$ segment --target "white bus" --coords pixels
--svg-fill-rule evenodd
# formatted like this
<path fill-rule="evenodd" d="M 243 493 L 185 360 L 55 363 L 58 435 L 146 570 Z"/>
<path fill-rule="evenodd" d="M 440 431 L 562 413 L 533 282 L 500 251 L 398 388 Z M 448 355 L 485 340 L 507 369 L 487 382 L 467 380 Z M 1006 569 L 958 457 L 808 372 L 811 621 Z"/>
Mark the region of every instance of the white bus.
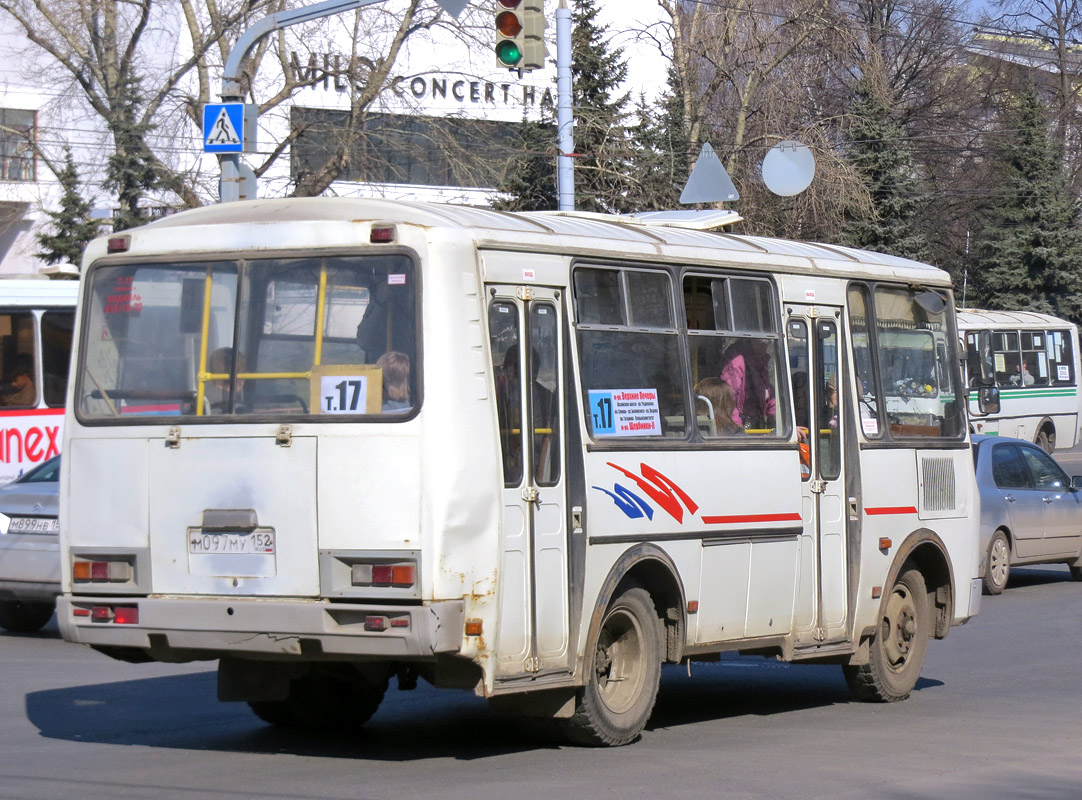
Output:
<path fill-rule="evenodd" d="M 0 279 L 0 485 L 5 484 L 59 452 L 62 439 L 62 428 L 78 286 L 77 281 L 63 280 Z"/>
<path fill-rule="evenodd" d="M 1082 401 L 1079 391 L 1079 339 L 1077 326 L 1067 321 L 1047 314 L 1025 311 L 1003 311 L 960 309 L 957 316 L 960 335 L 965 338 L 967 350 L 967 372 L 972 373 L 979 359 L 981 335 L 987 336 L 983 350 L 992 358 L 996 385 L 999 389 L 1000 409 L 996 414 L 982 414 L 977 406 L 975 393 L 970 396 L 970 411 L 974 432 L 990 435 L 1002 435 L 1033 441 L 1050 453 L 1057 448 L 1066 449 L 1078 444 Z"/>
<path fill-rule="evenodd" d="M 977 613 L 980 596 L 977 507 L 963 406 L 955 398 L 961 374 L 949 276 L 927 265 L 855 250 L 701 231 L 674 222 L 558 213 L 511 214 L 475 208 L 354 199 L 257 200 L 194 210 L 92 244 L 87 250 L 61 480 L 63 585 L 58 614 L 64 636 L 122 660 L 219 660 L 219 699 L 245 702 L 272 724 L 353 728 L 374 713 L 392 676 L 406 689 L 420 676 L 438 686 L 470 688 L 504 712 L 551 717 L 571 742 L 616 745 L 635 740 L 651 715 L 663 663 L 714 659 L 729 651 L 840 665 L 860 698 L 903 700 L 915 686 L 928 643 Z M 909 361 L 890 345 L 904 331 L 929 336 L 942 391 L 918 408 L 896 403 Z"/>

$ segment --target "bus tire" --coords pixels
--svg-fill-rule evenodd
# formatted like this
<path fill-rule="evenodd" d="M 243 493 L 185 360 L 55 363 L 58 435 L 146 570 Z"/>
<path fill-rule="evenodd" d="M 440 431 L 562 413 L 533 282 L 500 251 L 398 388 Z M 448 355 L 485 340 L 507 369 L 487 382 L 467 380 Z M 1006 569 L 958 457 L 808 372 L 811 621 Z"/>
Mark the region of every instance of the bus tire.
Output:
<path fill-rule="evenodd" d="M 660 683 L 662 650 L 661 625 L 649 592 L 637 586 L 626 589 L 611 601 L 592 641 L 588 644 L 585 685 L 579 692 L 573 717 L 557 721 L 566 739 L 576 744 L 592 746 L 621 746 L 638 739 L 652 712 Z"/>
<path fill-rule="evenodd" d="M 249 701 L 250 708 L 260 719 L 273 725 L 331 732 L 347 732 L 362 725 L 378 710 L 388 686 L 387 676 L 374 680 L 358 675 L 341 676 L 328 671 L 314 670 L 308 674 L 292 681 L 286 699 L 278 701 Z"/>
<path fill-rule="evenodd" d="M 931 621 L 925 582 L 919 570 L 909 567 L 899 576 L 882 606 L 879 622 L 870 643 L 869 658 L 865 665 L 843 665 L 846 681 L 858 699 L 868 702 L 897 702 L 907 698 L 917 682 L 924 660 L 931 627 Z"/>
<path fill-rule="evenodd" d="M 13 601 L 0 601 L 0 628 L 13 632 L 26 633 L 38 631 L 48 623 L 54 612 L 54 605 L 50 603 Z"/>
<path fill-rule="evenodd" d="M 1071 577 L 1073 581 L 1082 581 L 1082 566 L 1069 565 L 1069 569 Z"/>
<path fill-rule="evenodd" d="M 1046 453 L 1051 454 L 1054 452 L 1055 448 L 1056 437 L 1054 429 L 1049 425 L 1044 425 L 1038 432 L 1035 439 L 1035 444 L 1042 448 Z"/>
<path fill-rule="evenodd" d="M 983 585 L 985 593 L 989 595 L 999 595 L 1005 587 L 1010 573 L 1010 546 L 1006 534 L 1001 530 L 997 530 L 990 541 L 986 557 L 985 574 L 983 578 Z"/>

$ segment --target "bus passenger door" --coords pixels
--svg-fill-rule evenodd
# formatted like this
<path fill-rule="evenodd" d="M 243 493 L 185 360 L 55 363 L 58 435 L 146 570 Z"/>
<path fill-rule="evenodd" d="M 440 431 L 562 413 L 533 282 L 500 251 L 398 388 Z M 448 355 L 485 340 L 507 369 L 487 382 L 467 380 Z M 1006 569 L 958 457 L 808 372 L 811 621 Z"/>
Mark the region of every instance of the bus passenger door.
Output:
<path fill-rule="evenodd" d="M 804 530 L 801 539 L 800 565 L 795 629 L 798 645 L 811 645 L 847 638 L 848 604 L 845 481 L 845 468 L 841 439 L 847 394 L 840 382 L 844 376 L 840 367 L 840 308 L 819 306 L 787 306 L 787 336 L 794 391 L 794 407 L 801 445 L 802 498 L 802 518 Z"/>
<path fill-rule="evenodd" d="M 564 417 L 563 354 L 561 333 L 562 301 L 558 291 L 541 287 L 489 286 L 489 332 L 495 379 L 495 392 L 503 461 L 502 544 L 496 674 L 498 680 L 569 670 L 569 595 L 562 421 Z"/>

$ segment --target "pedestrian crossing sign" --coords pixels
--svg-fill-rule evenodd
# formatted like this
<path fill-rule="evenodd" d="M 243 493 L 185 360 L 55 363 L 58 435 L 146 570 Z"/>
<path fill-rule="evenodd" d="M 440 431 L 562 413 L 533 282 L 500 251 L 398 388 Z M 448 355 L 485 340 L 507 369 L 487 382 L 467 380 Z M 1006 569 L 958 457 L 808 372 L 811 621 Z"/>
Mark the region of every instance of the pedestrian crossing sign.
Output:
<path fill-rule="evenodd" d="M 254 104 L 234 103 L 220 103 L 204 105 L 203 123 L 204 153 L 228 153 L 251 152 L 256 150 L 256 137 L 258 108 Z"/>

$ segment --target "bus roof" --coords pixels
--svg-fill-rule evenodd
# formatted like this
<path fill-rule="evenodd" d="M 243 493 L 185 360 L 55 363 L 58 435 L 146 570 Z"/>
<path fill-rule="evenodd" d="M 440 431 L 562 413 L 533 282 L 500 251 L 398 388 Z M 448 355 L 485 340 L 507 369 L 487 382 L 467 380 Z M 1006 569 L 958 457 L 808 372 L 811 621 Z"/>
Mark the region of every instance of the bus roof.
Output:
<path fill-rule="evenodd" d="M 1016 311 L 969 309 L 959 309 L 957 313 L 957 322 L 960 329 L 992 327 L 1029 328 L 1043 329 L 1050 327 L 1070 328 L 1074 325 L 1068 321 L 1048 314 L 1029 311 Z"/>
<path fill-rule="evenodd" d="M 950 286 L 950 274 L 930 265 L 889 255 L 840 246 L 690 229 L 668 219 L 664 223 L 624 216 L 561 212 L 506 212 L 480 207 L 374 199 L 321 197 L 252 200 L 204 207 L 164 218 L 141 228 L 124 231 L 132 236 L 132 254 L 141 251 L 140 242 L 159 254 L 164 243 L 153 241 L 172 229 L 202 226 L 272 225 L 277 228 L 284 223 L 325 223 L 328 234 L 336 226 L 352 229 L 352 236 L 320 236 L 329 247 L 357 242 L 356 224 L 400 224 L 457 229 L 473 239 L 478 247 L 592 255 L 618 253 L 629 258 L 658 258 L 782 268 L 803 272 L 856 276 L 868 272 L 921 283 Z M 189 231 L 175 238 L 179 251 L 221 250 L 223 239 L 233 246 L 244 244 L 233 229 L 231 237 L 193 236 Z M 264 249 L 270 246 L 264 235 L 251 246 Z M 102 245 L 92 248 L 94 256 L 102 255 Z"/>
<path fill-rule="evenodd" d="M 0 306 L 8 307 L 15 306 L 28 306 L 75 305 L 79 290 L 79 281 L 65 279 L 61 280 L 39 279 L 0 279 Z"/>

